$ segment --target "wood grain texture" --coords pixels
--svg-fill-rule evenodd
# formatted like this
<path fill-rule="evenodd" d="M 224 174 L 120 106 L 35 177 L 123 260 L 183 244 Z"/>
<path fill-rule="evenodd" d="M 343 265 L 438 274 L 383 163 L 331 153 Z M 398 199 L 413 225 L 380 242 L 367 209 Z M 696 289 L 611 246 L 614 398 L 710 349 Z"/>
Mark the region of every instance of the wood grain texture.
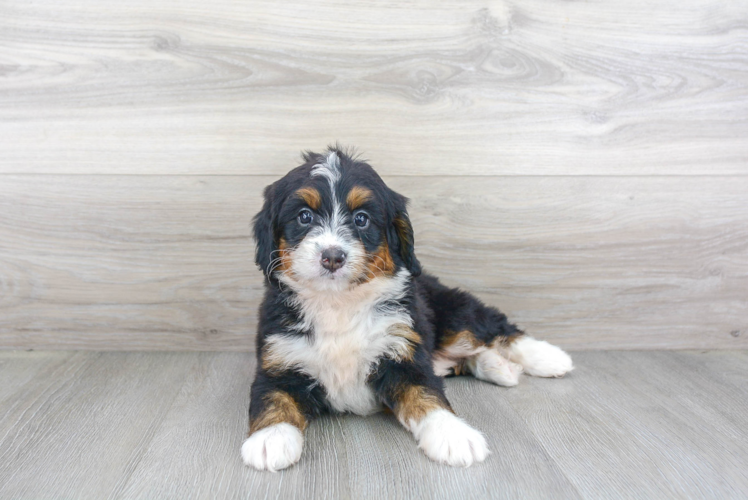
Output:
<path fill-rule="evenodd" d="M 448 380 L 446 393 L 456 413 L 473 426 L 485 433 L 491 454 L 485 464 L 467 469 L 436 466 L 420 452 L 413 453 L 414 439 L 391 415 L 380 414 L 364 418 L 353 416 L 341 417 L 347 451 L 345 469 L 349 472 L 352 498 L 390 498 L 395 499 L 428 498 L 542 498 L 575 499 L 580 498 L 574 486 L 570 483 L 554 460 L 528 430 L 527 425 L 507 403 L 504 397 L 504 389 L 465 377 Z"/>
<path fill-rule="evenodd" d="M 561 498 L 742 498 L 748 494 L 748 481 L 744 473 L 748 463 L 748 418 L 744 395 L 748 373 L 747 352 L 597 352 L 573 353 L 577 369 L 562 380 L 522 377 L 518 388 L 500 388 L 465 376 L 447 380 L 447 393 L 457 413 L 485 434 L 493 452 L 484 463 L 463 470 L 430 463 L 392 416 L 381 414 L 370 417 L 325 416 L 310 423 L 300 464 L 276 474 L 256 472 L 242 465 L 238 451 L 247 431 L 247 405 L 254 364 L 251 353 L 80 353 L 0 352 L 0 376 L 9 390 L 0 414 L 0 498 L 219 499 L 248 498 L 283 499 L 517 498 L 536 499 Z M 14 374 L 34 371 L 33 377 L 15 382 Z"/>
<path fill-rule="evenodd" d="M 127 353 L 77 353 L 65 360 L 57 360 L 24 386 L 16 386 L 17 392 L 0 421 L 0 496 L 7 498 L 50 498 L 53 493 L 56 498 L 104 498 L 120 481 L 126 481 L 174 398 L 195 360 L 194 356 L 164 353 L 159 356 Z M 1 353 L 6 358 L 23 359 L 26 353 Z M 47 474 L 48 482 L 39 479 L 41 474 Z"/>
<path fill-rule="evenodd" d="M 748 177 L 705 178 L 491 177 L 458 179 L 395 177 L 387 179 L 392 188 L 411 196 L 417 251 L 425 267 L 449 283 L 475 292 L 488 303 L 498 306 L 530 333 L 573 349 L 618 348 L 746 348 L 748 344 L 748 305 L 746 301 L 748 258 Z M 251 350 L 262 285 L 260 273 L 254 267 L 249 222 L 261 203 L 261 190 L 273 177 L 229 176 L 5 176 L 0 193 L 0 346 L 8 348 Z"/>
<path fill-rule="evenodd" d="M 748 491 L 748 479 L 745 474 L 747 434 L 745 428 L 745 403 L 724 385 L 713 363 L 709 369 L 701 359 L 708 354 L 690 354 L 687 363 L 679 362 L 680 353 L 645 352 L 627 353 L 605 352 L 575 353 L 575 375 L 551 385 L 549 380 L 527 379 L 529 390 L 525 387 L 507 394 L 507 399 L 528 424 L 550 455 L 556 457 L 560 468 L 584 498 L 742 498 Z M 744 353 L 718 355 L 722 359 L 729 358 L 733 368 L 745 378 L 746 368 Z M 725 412 L 738 418 L 732 421 L 724 417 Z"/>
<path fill-rule="evenodd" d="M 3 345 L 38 347 L 45 344 L 61 348 L 128 349 L 250 349 L 254 318 L 261 287 L 259 273 L 255 273 L 249 223 L 265 181 L 251 178 L 147 177 L 21 177 L 0 183 L 0 234 L 0 267 L 5 292 L 0 299 Z"/>
<path fill-rule="evenodd" d="M 109 498 L 145 499 L 162 498 L 290 498 L 355 498 L 348 493 L 347 474 L 341 467 L 339 453 L 345 446 L 345 438 L 333 417 L 310 425 L 305 434 L 307 445 L 303 455 L 309 467 L 291 469 L 284 473 L 281 482 L 267 480 L 268 475 L 245 467 L 241 464 L 240 447 L 248 432 L 248 407 L 251 382 L 255 371 L 254 356 L 246 353 L 215 354 L 200 353 L 195 369 L 191 371 L 163 422 L 160 432 L 156 433 L 134 472 L 123 485 L 111 493 Z M 200 446 L 193 445 L 196 436 L 199 440 Z M 154 471 L 158 471 L 158 478 L 154 477 Z"/>
<path fill-rule="evenodd" d="M 504 310 L 529 331 L 570 348 L 748 347 L 748 268 L 746 184 L 748 170 L 748 3 L 725 0 L 559 2 L 554 0 L 462 0 L 366 3 L 341 1 L 183 1 L 43 0 L 0 5 L 0 348 L 251 350 L 261 283 L 253 264 L 248 220 L 258 209 L 260 188 L 297 165 L 299 149 L 319 149 L 334 141 L 357 146 L 395 188 L 412 197 L 420 255 L 425 265 L 452 285 L 463 285 Z"/>
<path fill-rule="evenodd" d="M 385 174 L 484 175 L 488 174 L 561 175 L 748 174 L 748 84 L 747 3 L 728 0 L 564 2 L 544 0 L 401 2 L 358 3 L 339 0 L 259 2 L 142 1 L 46 0 L 32 3 L 4 2 L 0 7 L 0 173 L 283 174 L 294 163 L 299 149 L 316 148 L 335 140 L 361 147 Z"/>
<path fill-rule="evenodd" d="M 29 383 L 34 384 L 36 379 L 49 377 L 49 370 L 55 370 L 59 365 L 67 363 L 74 354 L 70 351 L 44 351 L 21 353 L 15 353 L 7 351 L 0 351 L 0 371 L 3 375 L 3 382 L 0 386 L 0 420 L 4 419 L 9 414 L 14 411 L 13 405 L 17 398 L 17 393 L 24 390 L 25 385 Z"/>

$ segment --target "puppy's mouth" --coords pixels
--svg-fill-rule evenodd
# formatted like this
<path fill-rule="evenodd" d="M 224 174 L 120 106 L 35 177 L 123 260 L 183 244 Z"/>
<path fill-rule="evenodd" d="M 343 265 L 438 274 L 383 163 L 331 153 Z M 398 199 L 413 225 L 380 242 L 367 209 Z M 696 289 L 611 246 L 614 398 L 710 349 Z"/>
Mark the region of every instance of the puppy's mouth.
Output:
<path fill-rule="evenodd" d="M 287 283 L 292 284 L 296 287 L 309 287 L 313 289 L 328 290 L 338 289 L 357 282 L 358 268 L 362 266 L 358 265 L 360 258 L 354 251 L 354 255 L 348 255 L 344 252 L 339 251 L 327 252 L 305 252 L 303 248 L 285 254 L 287 265 L 281 271 L 280 277 Z"/>
<path fill-rule="evenodd" d="M 336 271 L 330 271 L 326 269 L 322 268 L 320 271 L 320 277 L 325 280 L 337 281 L 346 280 L 350 277 L 349 274 L 345 268 L 342 268 Z"/>

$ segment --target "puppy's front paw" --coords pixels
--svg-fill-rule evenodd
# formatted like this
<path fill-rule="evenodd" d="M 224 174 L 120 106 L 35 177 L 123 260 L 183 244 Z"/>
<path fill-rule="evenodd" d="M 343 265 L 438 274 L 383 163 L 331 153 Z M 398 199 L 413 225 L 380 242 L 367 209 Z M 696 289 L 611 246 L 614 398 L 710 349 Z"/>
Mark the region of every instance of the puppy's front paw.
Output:
<path fill-rule="evenodd" d="M 422 421 L 415 425 L 413 431 L 420 447 L 431 460 L 453 466 L 468 467 L 475 462 L 482 462 L 490 454 L 484 437 L 481 433 L 447 410 L 440 409 L 432 411 Z"/>
<path fill-rule="evenodd" d="M 267 470 L 273 472 L 286 468 L 299 461 L 303 446 L 303 436 L 300 430 L 294 426 L 286 423 L 279 423 L 255 432 L 243 443 L 241 453 L 244 464 L 259 470 Z"/>

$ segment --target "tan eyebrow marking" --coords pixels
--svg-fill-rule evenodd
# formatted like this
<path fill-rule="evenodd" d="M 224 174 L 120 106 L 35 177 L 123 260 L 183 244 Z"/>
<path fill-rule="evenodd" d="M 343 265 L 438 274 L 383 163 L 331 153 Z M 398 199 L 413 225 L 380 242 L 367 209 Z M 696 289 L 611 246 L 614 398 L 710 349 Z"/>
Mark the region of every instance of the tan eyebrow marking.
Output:
<path fill-rule="evenodd" d="M 354 186 L 350 191 L 347 196 L 346 201 L 347 205 L 350 210 L 354 210 L 360 207 L 365 203 L 373 198 L 373 193 L 369 189 L 358 186 Z"/>
<path fill-rule="evenodd" d="M 308 206 L 314 210 L 318 210 L 321 203 L 321 197 L 319 192 L 317 189 L 309 187 L 305 187 L 297 190 L 296 195 L 303 199 Z"/>

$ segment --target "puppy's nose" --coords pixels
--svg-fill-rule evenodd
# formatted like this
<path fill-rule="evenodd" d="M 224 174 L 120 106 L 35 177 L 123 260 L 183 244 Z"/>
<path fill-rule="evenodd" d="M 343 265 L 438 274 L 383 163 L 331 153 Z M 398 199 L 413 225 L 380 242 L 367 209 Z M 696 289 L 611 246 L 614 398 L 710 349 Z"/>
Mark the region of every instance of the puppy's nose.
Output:
<path fill-rule="evenodd" d="M 342 249 L 338 247 L 331 247 L 324 250 L 321 255 L 321 263 L 324 268 L 332 272 L 334 272 L 345 264 L 346 255 Z"/>

